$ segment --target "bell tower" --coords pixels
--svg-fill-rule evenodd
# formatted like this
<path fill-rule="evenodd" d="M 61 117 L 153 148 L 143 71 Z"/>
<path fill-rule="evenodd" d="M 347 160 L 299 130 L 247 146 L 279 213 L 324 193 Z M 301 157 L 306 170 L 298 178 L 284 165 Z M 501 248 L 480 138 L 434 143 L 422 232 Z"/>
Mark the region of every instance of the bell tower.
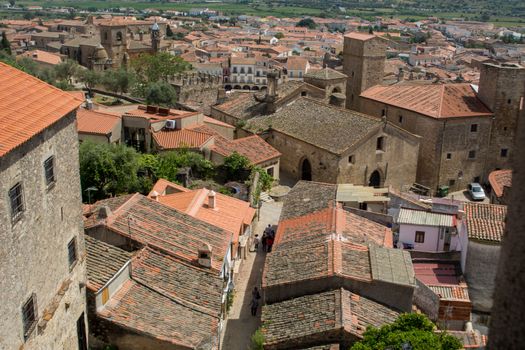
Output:
<path fill-rule="evenodd" d="M 161 38 L 159 25 L 158 25 L 156 21 L 152 26 L 151 29 L 151 45 L 153 53 L 157 53 L 159 51 Z"/>

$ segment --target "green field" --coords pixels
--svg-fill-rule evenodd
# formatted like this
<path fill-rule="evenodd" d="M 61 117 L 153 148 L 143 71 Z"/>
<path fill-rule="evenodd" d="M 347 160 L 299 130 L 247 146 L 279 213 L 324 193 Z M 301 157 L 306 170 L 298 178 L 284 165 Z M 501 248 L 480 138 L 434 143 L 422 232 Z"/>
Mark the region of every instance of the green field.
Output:
<path fill-rule="evenodd" d="M 319 8 L 319 2 L 314 5 L 295 6 L 285 5 L 294 2 L 290 1 L 285 3 L 273 2 L 262 2 L 240 3 L 226 2 L 174 3 L 133 0 L 126 1 L 122 0 L 113 1 L 97 0 L 84 1 L 74 0 L 20 0 L 16 4 L 27 5 L 38 5 L 46 7 L 72 7 L 80 9 L 134 8 L 138 10 L 148 9 L 169 10 L 187 11 L 193 8 L 207 8 L 220 11 L 225 15 L 249 15 L 285 17 L 316 16 L 334 17 L 344 15 L 329 5 L 324 9 Z M 473 10 L 471 6 L 468 11 L 463 12 L 455 6 L 453 11 L 439 11 L 433 12 L 429 10 L 420 11 L 416 8 L 403 6 L 398 8 L 386 7 L 348 7 L 344 14 L 348 16 L 358 16 L 364 18 L 371 19 L 377 16 L 393 16 L 399 18 L 423 19 L 432 16 L 448 19 L 460 17 L 474 19 L 483 11 L 479 9 Z M 512 17 L 508 15 L 492 16 L 489 21 L 499 26 L 525 26 L 525 16 Z M 413 1 L 415 7 L 418 1 Z M 331 3 L 327 0 L 326 4 Z"/>

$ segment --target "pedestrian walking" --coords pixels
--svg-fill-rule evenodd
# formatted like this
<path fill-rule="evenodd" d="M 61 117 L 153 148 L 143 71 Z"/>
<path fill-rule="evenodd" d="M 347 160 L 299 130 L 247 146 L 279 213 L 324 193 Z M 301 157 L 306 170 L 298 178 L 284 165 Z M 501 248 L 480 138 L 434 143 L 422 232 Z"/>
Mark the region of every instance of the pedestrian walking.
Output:
<path fill-rule="evenodd" d="M 265 231 L 263 234 L 262 239 L 262 243 L 263 251 L 266 252 L 267 248 L 267 242 L 268 236 Z"/>
<path fill-rule="evenodd" d="M 267 243 L 267 252 L 271 252 L 274 241 L 274 238 L 270 236 L 269 238 L 268 236 Z"/>
<path fill-rule="evenodd" d="M 260 293 L 257 287 L 255 286 L 253 290 L 252 291 L 252 298 L 259 300 L 261 297 Z"/>
<path fill-rule="evenodd" d="M 256 316 L 259 303 L 258 299 L 254 298 L 252 298 L 252 300 L 250 304 L 251 311 L 251 315 L 254 316 Z"/>
<path fill-rule="evenodd" d="M 254 251 L 257 252 L 258 250 L 259 243 L 259 239 L 258 234 L 255 234 L 254 241 Z"/>

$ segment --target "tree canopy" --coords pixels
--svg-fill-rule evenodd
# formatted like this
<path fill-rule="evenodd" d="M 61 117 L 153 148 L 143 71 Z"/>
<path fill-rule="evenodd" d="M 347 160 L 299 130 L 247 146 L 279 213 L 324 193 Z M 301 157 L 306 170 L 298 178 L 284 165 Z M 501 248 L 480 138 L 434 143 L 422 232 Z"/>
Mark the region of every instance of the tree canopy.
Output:
<path fill-rule="evenodd" d="M 11 53 L 11 48 L 10 43 L 7 38 L 6 35 L 5 31 L 3 31 L 1 36 L 0 45 L 0 50 L 5 52 L 10 55 Z"/>
<path fill-rule="evenodd" d="M 440 350 L 458 350 L 463 348 L 461 342 L 456 338 L 445 333 L 435 333 L 436 327 L 427 317 L 421 314 L 411 313 L 400 315 L 394 323 L 380 327 L 381 328 L 370 327 L 366 330 L 363 336 L 363 340 L 353 345 L 351 350 L 376 350 L 409 348 L 413 350 L 425 350 L 429 349 Z"/>
<path fill-rule="evenodd" d="M 132 61 L 132 66 L 139 78 L 144 83 L 154 83 L 161 80 L 166 81 L 171 77 L 187 70 L 191 67 L 191 65 L 178 56 L 174 56 L 166 52 L 160 52 L 154 55 L 148 54 L 142 54 Z"/>
<path fill-rule="evenodd" d="M 310 29 L 314 29 L 318 26 L 312 18 L 303 18 L 305 19 L 301 19 L 296 25 L 296 27 L 306 27 Z"/>
<path fill-rule="evenodd" d="M 176 92 L 173 86 L 166 82 L 162 81 L 158 81 L 148 85 L 144 94 L 148 104 L 172 107 L 175 105 L 177 96 Z"/>

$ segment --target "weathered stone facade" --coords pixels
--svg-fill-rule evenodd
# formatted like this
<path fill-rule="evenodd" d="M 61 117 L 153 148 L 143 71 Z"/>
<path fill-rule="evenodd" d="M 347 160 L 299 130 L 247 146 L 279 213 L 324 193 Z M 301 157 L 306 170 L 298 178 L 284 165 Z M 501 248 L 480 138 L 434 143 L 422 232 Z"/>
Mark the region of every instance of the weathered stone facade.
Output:
<path fill-rule="evenodd" d="M 352 33 L 344 37 L 343 62 L 343 71 L 348 77 L 346 91 L 346 108 L 359 111 L 359 96 L 365 90 L 371 87 L 382 83 L 384 74 L 386 45 L 384 40 L 373 35 L 369 35 L 358 33 Z"/>
<path fill-rule="evenodd" d="M 221 77 L 199 72 L 200 73 L 190 73 L 174 77 L 170 82 L 174 87 L 177 93 L 177 100 L 180 104 L 188 106 L 203 113 L 207 114 L 211 113 L 210 107 L 218 102 L 219 94 L 219 90 L 222 89 Z"/>
<path fill-rule="evenodd" d="M 2 197 L 0 205 L 0 274 L 2 278 L 0 282 L 0 348 L 7 349 L 78 349 L 77 322 L 83 317 L 85 325 L 85 256 L 82 221 L 78 152 L 78 142 L 74 111 L 2 157 L 0 164 L 0 190 Z M 22 316 L 22 306 L 33 295 L 36 305 L 36 326 L 25 340 Z M 24 210 L 16 220 L 12 219 L 8 191 L 19 181 L 22 185 Z M 54 155 L 54 170 L 57 181 L 46 187 L 43 161 Z M 68 243 L 76 239 L 77 260 L 70 267 L 68 257 Z"/>
<path fill-rule="evenodd" d="M 421 137 L 421 141 L 417 163 L 417 182 L 434 190 L 441 185 L 448 185 L 452 191 L 466 188 L 467 184 L 476 180 L 481 181 L 484 176 L 484 162 L 489 152 L 489 146 L 492 118 L 487 116 L 440 119 L 430 117 L 411 111 L 368 99 L 362 97 L 361 104 L 361 112 L 380 118 L 385 115 L 388 121 L 395 125 Z M 471 132 L 471 125 L 477 125 L 475 132 Z M 468 157 L 471 151 L 475 152 L 474 158 Z"/>
<path fill-rule="evenodd" d="M 510 159 L 514 151 L 514 143 L 519 117 L 520 109 L 523 108 L 523 100 L 525 96 L 525 68 L 521 66 L 513 64 L 502 65 L 490 64 L 483 64 L 481 68 L 479 88 L 479 97 L 483 102 L 494 114 L 494 121 L 492 126 L 490 142 L 490 147 L 487 158 L 486 171 L 486 177 L 492 170 L 510 168 Z"/>

